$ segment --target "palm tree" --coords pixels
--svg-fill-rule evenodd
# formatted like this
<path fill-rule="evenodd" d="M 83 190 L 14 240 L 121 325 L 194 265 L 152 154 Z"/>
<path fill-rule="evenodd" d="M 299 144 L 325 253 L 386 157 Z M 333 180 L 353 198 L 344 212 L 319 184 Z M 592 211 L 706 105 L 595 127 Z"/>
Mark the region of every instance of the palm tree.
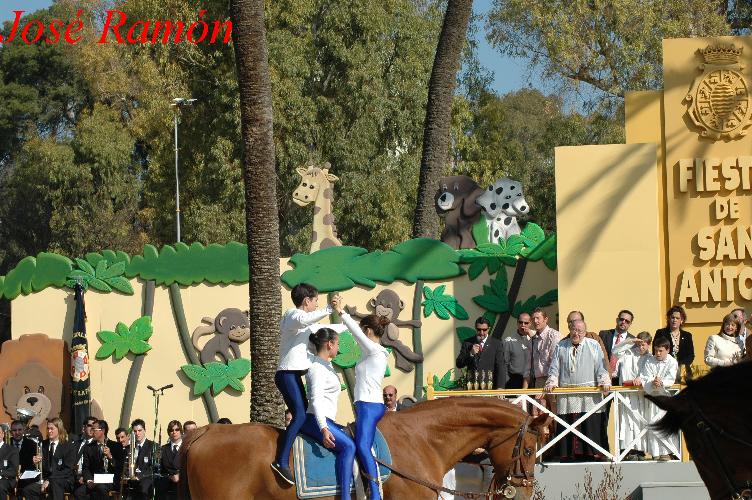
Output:
<path fill-rule="evenodd" d="M 230 10 L 233 27 L 233 39 L 240 95 L 246 211 L 246 226 L 248 247 L 252 375 L 250 421 L 283 426 L 282 400 L 273 380 L 279 355 L 278 328 L 281 312 L 278 209 L 276 195 L 275 153 L 273 139 L 273 118 L 263 0 L 231 0 Z"/>
<path fill-rule="evenodd" d="M 443 174 L 444 165 L 449 155 L 449 145 L 452 101 L 456 83 L 456 77 L 460 64 L 460 58 L 466 38 L 467 29 L 472 7 L 472 0 L 449 0 L 439 39 L 429 84 L 429 91 L 424 128 L 423 147 L 417 201 L 414 217 L 412 234 L 413 238 L 424 237 L 435 238 L 437 234 L 438 220 L 434 210 L 434 194 L 438 187 L 438 180 Z"/>

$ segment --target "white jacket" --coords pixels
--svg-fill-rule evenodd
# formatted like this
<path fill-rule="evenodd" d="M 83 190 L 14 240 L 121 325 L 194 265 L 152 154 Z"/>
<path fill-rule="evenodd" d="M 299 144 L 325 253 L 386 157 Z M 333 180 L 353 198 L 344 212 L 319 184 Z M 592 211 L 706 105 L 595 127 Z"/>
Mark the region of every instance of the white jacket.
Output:
<path fill-rule="evenodd" d="M 741 350 L 735 337 L 731 337 L 725 334 L 717 334 L 709 337 L 706 343 L 704 351 L 704 359 L 706 364 L 711 367 L 722 366 L 729 366 L 738 361 L 741 357 Z"/>
<path fill-rule="evenodd" d="M 331 314 L 331 306 L 311 312 L 306 312 L 301 309 L 295 308 L 288 309 L 284 314 L 280 322 L 280 359 L 277 370 L 305 370 L 310 367 L 311 361 L 308 349 L 308 338 L 310 331 L 306 328 Z"/>

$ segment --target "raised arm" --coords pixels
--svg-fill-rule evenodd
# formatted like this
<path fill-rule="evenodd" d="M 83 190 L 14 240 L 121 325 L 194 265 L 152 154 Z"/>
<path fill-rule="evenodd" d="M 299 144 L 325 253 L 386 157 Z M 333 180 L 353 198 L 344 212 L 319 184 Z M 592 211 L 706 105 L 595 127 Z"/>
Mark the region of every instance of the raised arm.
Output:
<path fill-rule="evenodd" d="M 362 330 L 357 322 L 346 312 L 341 312 L 340 316 L 343 322 L 351 333 L 362 350 L 369 354 L 380 351 L 381 347 L 379 343 L 375 342 L 366 336 L 366 335 Z"/>
<path fill-rule="evenodd" d="M 289 325 L 289 326 L 293 326 L 298 330 L 302 329 L 319 321 L 327 317 L 332 311 L 332 307 L 328 305 L 324 308 L 310 312 L 306 312 L 300 309 L 296 309 L 289 311 L 285 318 Z"/>

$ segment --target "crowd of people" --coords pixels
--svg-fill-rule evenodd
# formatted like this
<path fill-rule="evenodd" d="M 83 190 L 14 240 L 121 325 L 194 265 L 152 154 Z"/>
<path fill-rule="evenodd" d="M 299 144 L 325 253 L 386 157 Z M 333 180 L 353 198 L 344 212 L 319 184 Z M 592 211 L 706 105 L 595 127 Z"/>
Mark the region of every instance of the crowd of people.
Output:
<path fill-rule="evenodd" d="M 488 373 L 492 389 L 515 389 L 542 388 L 547 395 L 538 397 L 542 404 L 570 425 L 582 419 L 583 415 L 598 407 L 593 414 L 577 425 L 578 429 L 588 441 L 571 432 L 561 439 L 551 458 L 557 457 L 563 462 L 601 460 L 606 459 L 588 440 L 597 444 L 605 450 L 609 450 L 608 429 L 610 402 L 600 405 L 604 396 L 597 392 L 556 394 L 556 388 L 585 388 L 600 387 L 605 394 L 614 386 L 639 387 L 640 391 L 627 393 L 626 404 L 630 410 L 621 411 L 618 440 L 627 460 L 654 459 L 664 461 L 671 460 L 679 445 L 674 436 L 659 436 L 651 431 L 640 435 L 643 428 L 661 418 L 663 412 L 644 398 L 643 394 L 668 394 L 666 388 L 681 380 L 683 370 L 685 380 L 692 377 L 692 366 L 695 356 L 692 334 L 681 327 L 687 320 L 685 309 L 673 305 L 666 314 L 666 327 L 657 330 L 654 336 L 644 331 L 634 335 L 629 331 L 635 315 L 627 309 L 619 311 L 614 327 L 596 333 L 588 331 L 583 312 L 571 311 L 567 317 L 568 334 L 565 338 L 548 324 L 548 317 L 543 309 L 535 309 L 532 314 L 522 313 L 518 316 L 516 333 L 499 340 L 489 336 L 490 323 L 482 317 L 475 322 L 476 336 L 462 343 L 455 365 L 472 373 Z M 735 309 L 723 318 L 719 332 L 708 339 L 704 351 L 704 361 L 709 367 L 728 366 L 741 360 L 747 355 L 752 339 L 747 335 L 745 310 Z M 631 417 L 630 413 L 639 414 L 642 419 Z"/>
<path fill-rule="evenodd" d="M 172 420 L 167 426 L 169 441 L 158 449 L 154 442 L 146 438 L 146 425 L 142 419 L 134 419 L 129 429 L 117 428 L 111 436 L 108 422 L 94 417 L 87 417 L 78 437 L 69 436 L 60 418 L 51 418 L 46 423 L 47 438 L 42 440 L 40 430 L 34 426 L 28 428 L 18 419 L 10 424 L 10 436 L 6 436 L 5 429 L 0 425 L 0 499 L 13 498 L 62 500 L 67 492 L 74 500 L 106 499 L 113 490 L 123 494 L 124 499 L 151 499 L 154 492 L 158 499 L 176 499 L 180 470 L 180 449 L 184 436 L 197 428 L 196 422 Z M 216 423 L 231 423 L 227 418 Z"/>

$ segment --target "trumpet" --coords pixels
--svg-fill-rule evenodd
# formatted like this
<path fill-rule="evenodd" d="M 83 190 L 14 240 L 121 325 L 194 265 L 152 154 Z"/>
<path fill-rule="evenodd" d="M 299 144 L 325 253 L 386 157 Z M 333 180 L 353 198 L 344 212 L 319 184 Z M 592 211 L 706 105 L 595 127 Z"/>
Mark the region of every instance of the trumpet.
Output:
<path fill-rule="evenodd" d="M 42 444 L 40 440 L 36 438 L 32 437 L 31 439 L 35 442 L 36 446 L 36 455 L 40 457 L 40 461 L 34 466 L 39 473 L 38 480 L 37 482 L 41 485 L 44 483 L 43 476 L 43 466 L 44 458 L 42 448 Z"/>

